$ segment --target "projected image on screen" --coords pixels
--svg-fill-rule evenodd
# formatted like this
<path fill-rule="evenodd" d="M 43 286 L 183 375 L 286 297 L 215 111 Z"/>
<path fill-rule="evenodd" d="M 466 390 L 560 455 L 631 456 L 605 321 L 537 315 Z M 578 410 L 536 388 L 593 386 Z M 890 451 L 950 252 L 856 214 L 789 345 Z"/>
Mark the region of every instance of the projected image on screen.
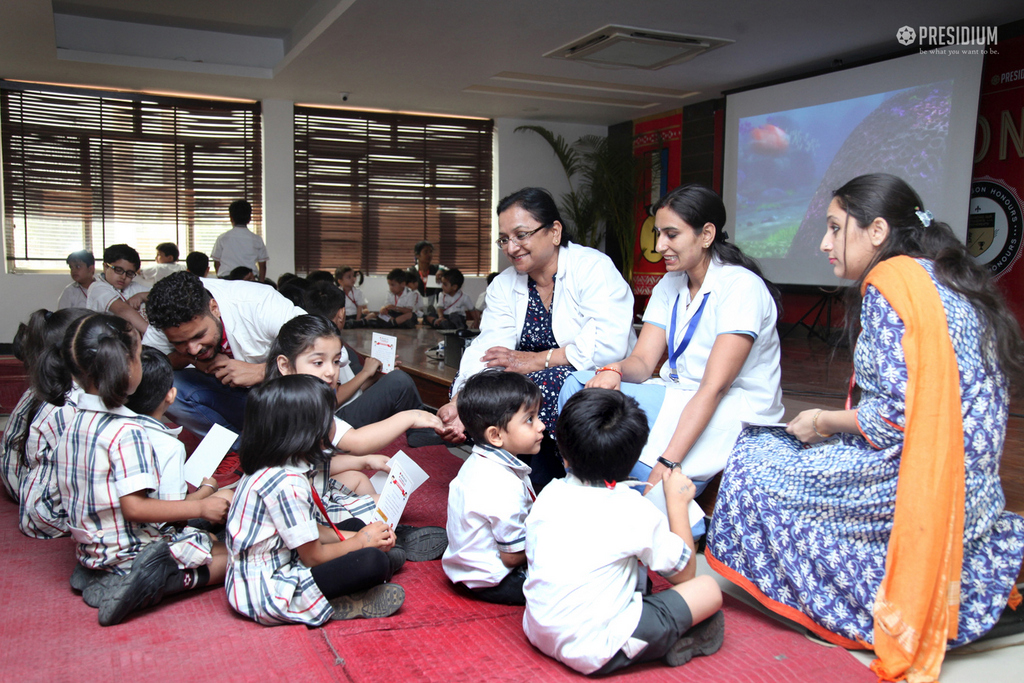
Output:
<path fill-rule="evenodd" d="M 739 119 L 736 176 L 735 242 L 745 253 L 759 259 L 780 259 L 815 255 L 824 230 L 824 216 L 833 190 L 860 173 L 885 170 L 907 179 L 924 197 L 941 188 L 954 81 L 945 81 L 851 99 Z"/>

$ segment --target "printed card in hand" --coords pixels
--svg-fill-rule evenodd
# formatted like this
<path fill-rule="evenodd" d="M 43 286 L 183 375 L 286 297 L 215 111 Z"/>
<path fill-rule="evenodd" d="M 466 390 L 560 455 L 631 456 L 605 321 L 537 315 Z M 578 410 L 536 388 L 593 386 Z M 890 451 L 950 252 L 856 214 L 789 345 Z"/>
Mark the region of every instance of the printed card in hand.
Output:
<path fill-rule="evenodd" d="M 386 374 L 394 370 L 395 366 L 397 343 L 397 337 L 378 333 L 373 333 L 371 343 L 371 356 L 382 363 L 381 372 Z"/>
<path fill-rule="evenodd" d="M 380 495 L 371 521 L 382 521 L 393 528 L 397 526 L 410 496 L 416 489 L 426 481 L 429 477 L 411 458 L 402 451 L 398 451 L 389 461 L 390 470 L 383 485 L 378 491 Z M 373 478 L 375 479 L 383 473 L 379 473 Z"/>
<path fill-rule="evenodd" d="M 663 482 L 659 482 L 652 487 L 645 497 L 650 500 L 667 518 L 668 514 Z M 688 505 L 688 517 L 691 528 L 704 518 L 704 512 L 695 500 L 691 500 Z"/>
<path fill-rule="evenodd" d="M 194 487 L 198 487 L 202 482 L 204 478 L 211 477 L 238 437 L 236 433 L 218 424 L 213 424 L 210 430 L 193 453 L 186 461 L 184 467 L 185 480 Z"/>

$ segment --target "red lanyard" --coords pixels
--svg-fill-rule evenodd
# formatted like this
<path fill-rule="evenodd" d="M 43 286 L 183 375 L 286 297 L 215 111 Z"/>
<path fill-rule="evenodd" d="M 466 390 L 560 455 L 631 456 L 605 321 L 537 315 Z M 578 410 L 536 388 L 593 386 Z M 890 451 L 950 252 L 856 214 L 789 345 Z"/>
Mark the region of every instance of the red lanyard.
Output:
<path fill-rule="evenodd" d="M 464 294 L 460 291 L 458 296 L 453 302 L 443 309 L 442 313 L 446 313 L 460 301 Z"/>
<path fill-rule="evenodd" d="M 222 327 L 221 351 L 230 358 L 234 359 L 233 353 L 228 340 L 226 333 L 226 327 Z"/>
<path fill-rule="evenodd" d="M 358 303 L 354 297 L 353 295 L 348 292 L 345 292 L 346 296 L 352 303 L 356 305 L 358 310 Z"/>
<path fill-rule="evenodd" d="M 345 538 L 330 518 L 323 503 L 312 482 L 310 480 L 311 491 L 314 502 L 328 523 L 338 536 L 341 541 L 345 541 Z"/>

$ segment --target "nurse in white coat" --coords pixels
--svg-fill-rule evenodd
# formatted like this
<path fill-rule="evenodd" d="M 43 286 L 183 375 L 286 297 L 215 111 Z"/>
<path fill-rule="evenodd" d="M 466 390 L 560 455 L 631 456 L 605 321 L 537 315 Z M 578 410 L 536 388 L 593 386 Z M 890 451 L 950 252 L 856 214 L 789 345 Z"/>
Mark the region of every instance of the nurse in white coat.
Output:
<path fill-rule="evenodd" d="M 678 467 L 697 484 L 699 494 L 712 476 L 723 469 L 743 422 L 773 423 L 782 419 L 779 339 L 775 328 L 777 317 L 777 290 L 763 279 L 757 264 L 728 242 L 723 228 L 727 217 L 721 198 L 707 187 L 687 184 L 668 194 L 655 205 L 656 250 L 663 255 L 667 273 L 654 289 L 644 316 L 644 325 L 632 354 L 593 373 L 576 373 L 563 386 L 561 403 L 583 386 L 619 389 L 635 397 L 648 414 L 651 435 L 632 476 L 656 484 L 667 469 Z M 649 379 L 667 349 L 668 357 L 657 378 Z"/>
<path fill-rule="evenodd" d="M 501 200 L 498 205 L 499 235 L 497 243 L 513 266 L 499 274 L 488 287 L 479 335 L 465 352 L 451 391 L 452 400 L 437 412 L 446 425 L 446 438 L 457 443 L 466 439 L 455 400 L 467 378 L 490 367 L 527 375 L 541 388 L 544 397 L 539 416 L 552 436 L 557 418 L 558 394 L 566 377 L 576 370 L 591 370 L 628 355 L 636 339 L 632 331 L 633 293 L 609 258 L 597 250 L 570 243 L 551 195 L 541 188 L 525 188 Z M 565 474 L 551 438 L 546 438 L 540 453 L 532 458 L 533 480 L 537 491 L 551 478 Z"/>

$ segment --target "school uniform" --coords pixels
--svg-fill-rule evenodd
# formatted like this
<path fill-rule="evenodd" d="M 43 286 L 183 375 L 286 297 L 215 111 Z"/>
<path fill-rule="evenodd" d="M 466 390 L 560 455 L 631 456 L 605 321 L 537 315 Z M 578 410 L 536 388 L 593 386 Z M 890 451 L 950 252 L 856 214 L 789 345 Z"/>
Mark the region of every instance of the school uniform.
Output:
<path fill-rule="evenodd" d="M 185 269 L 183 265 L 177 261 L 173 263 L 157 263 L 142 267 L 138 273 L 138 277 L 145 281 L 148 287 L 152 287 L 155 283 L 171 274 Z"/>
<path fill-rule="evenodd" d="M 82 392 L 76 384 L 65 398 L 64 405 L 59 407 L 48 403 L 43 404 L 30 426 L 25 453 L 27 466 L 22 473 L 19 491 L 19 528 L 26 536 L 43 539 L 55 538 L 68 535 L 69 531 L 66 512 L 57 481 L 56 451 L 58 443 L 67 426 L 74 418 Z"/>
<path fill-rule="evenodd" d="M 318 509 L 316 515 L 325 526 L 330 523 L 339 524 L 348 519 L 356 518 L 367 524 L 371 523 L 376 504 L 372 497 L 358 495 L 347 487 L 331 477 L 330 471 L 331 465 L 329 460 L 308 471 L 312 486 L 319 494 L 329 519 L 323 519 Z M 334 417 L 335 426 L 334 445 L 338 444 L 345 434 L 353 428 L 341 418 Z"/>
<path fill-rule="evenodd" d="M 477 443 L 449 487 L 447 522 L 446 527 L 449 543 L 442 559 L 442 569 L 453 583 L 461 583 L 472 590 L 497 586 L 512 571 L 503 564 L 499 553 L 518 553 L 526 548 L 526 518 L 536 497 L 529 475 L 531 468 L 505 450 Z"/>
<path fill-rule="evenodd" d="M 83 394 L 78 404 L 78 411 L 59 440 L 57 450 L 58 486 L 67 511 L 70 533 L 77 543 L 76 550 L 78 560 L 84 567 L 124 574 L 130 570 L 133 559 L 143 545 L 159 540 L 167 541 L 172 556 L 180 568 L 193 568 L 211 563 L 212 542 L 208 534 L 190 527 L 178 532 L 164 531 L 159 524 L 129 522 L 122 516 L 119 497 L 140 491 L 155 492 L 160 487 L 155 451 L 135 412 L 123 407 L 108 409 L 99 396 Z"/>
<path fill-rule="evenodd" d="M 146 431 L 155 452 L 159 479 L 159 485 L 154 497 L 163 500 L 179 501 L 184 500 L 187 493 L 187 484 L 184 473 L 184 465 L 186 458 L 185 445 L 177 438 L 182 431 L 181 427 L 171 428 L 151 416 L 138 414 L 137 419 L 139 423 Z"/>
<path fill-rule="evenodd" d="M 411 318 L 407 322 L 402 324 L 403 327 L 415 327 L 418 316 L 422 315 L 422 299 L 418 291 L 413 289 L 404 288 L 402 294 L 396 296 L 390 292 L 386 295 L 384 305 L 389 311 L 393 308 L 407 308 L 412 310 L 413 314 Z M 398 316 L 389 314 L 393 320 Z"/>
<path fill-rule="evenodd" d="M 58 300 L 57 306 L 57 310 L 68 308 L 87 308 L 88 294 L 88 290 L 78 283 L 73 281 L 64 288 Z"/>
<path fill-rule="evenodd" d="M 438 295 L 434 315 L 440 313 L 441 316 L 458 326 L 465 326 L 467 313 L 474 310 L 473 304 L 469 297 L 461 289 L 451 295 L 443 293 Z"/>
<path fill-rule="evenodd" d="M 116 301 L 127 301 L 136 294 L 148 291 L 148 287 L 132 279 L 122 290 L 117 290 L 101 275 L 89 286 L 86 307 L 90 310 L 101 313 L 109 313 L 110 306 Z"/>
<path fill-rule="evenodd" d="M 564 479 L 552 480 L 539 495 L 526 522 L 529 575 L 523 590 L 527 601 L 522 624 L 529 641 L 541 651 L 586 675 L 598 670 L 622 649 L 630 657 L 641 657 L 648 644 L 633 637 L 646 604 L 637 588 L 642 571 L 639 560 L 664 576 L 672 576 L 685 568 L 692 553 L 681 537 L 670 531 L 667 518 L 649 501 L 625 484 L 589 486 L 570 474 Z"/>
<path fill-rule="evenodd" d="M 218 236 L 209 259 L 220 264 L 216 276 L 223 278 L 230 274 L 235 268 L 243 266 L 252 270 L 257 273 L 258 263 L 267 262 L 269 257 L 264 241 L 260 236 L 253 232 L 245 225 L 237 225 Z"/>
<path fill-rule="evenodd" d="M 345 302 L 346 320 L 355 318 L 359 311 L 363 309 L 367 306 L 367 302 L 365 296 L 358 287 L 353 287 L 351 292 L 346 292 L 344 289 L 342 290 L 345 296 Z"/>
<path fill-rule="evenodd" d="M 319 526 L 306 463 L 266 468 L 243 477 L 237 486 L 228 516 L 226 540 L 229 556 L 225 585 L 229 603 L 239 613 L 265 625 L 296 623 L 319 626 L 331 618 L 334 610 L 315 582 L 311 569 L 302 564 L 296 548 L 319 538 Z"/>
<path fill-rule="evenodd" d="M 2 448 L 0 455 L 0 481 L 11 500 L 18 502 L 19 496 L 19 484 L 22 474 L 21 455 L 15 447 L 15 440 L 24 432 L 32 417 L 29 413 L 34 393 L 30 387 L 23 393 L 11 414 L 3 433 Z"/>

